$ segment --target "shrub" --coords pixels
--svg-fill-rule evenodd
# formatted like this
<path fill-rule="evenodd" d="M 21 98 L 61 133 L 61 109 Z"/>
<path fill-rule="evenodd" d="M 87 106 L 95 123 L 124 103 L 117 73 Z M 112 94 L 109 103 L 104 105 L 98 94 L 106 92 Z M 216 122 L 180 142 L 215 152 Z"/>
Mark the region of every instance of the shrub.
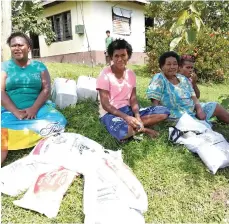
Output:
<path fill-rule="evenodd" d="M 196 41 L 192 45 L 188 45 L 183 39 L 178 45 L 175 50 L 178 54 L 193 54 L 196 58 L 196 66 L 198 73 L 199 79 L 205 82 L 210 82 L 208 81 L 217 82 L 222 82 L 229 79 L 229 41 L 229 33 L 220 33 L 212 32 L 207 27 L 200 32 Z M 171 33 L 167 30 L 163 29 L 150 29 L 147 33 L 148 43 L 147 50 L 146 48 L 149 59 L 148 64 L 149 71 L 155 73 L 159 71 L 158 64 L 158 57 L 164 52 L 169 50 L 169 45 L 170 41 L 174 38 Z"/>

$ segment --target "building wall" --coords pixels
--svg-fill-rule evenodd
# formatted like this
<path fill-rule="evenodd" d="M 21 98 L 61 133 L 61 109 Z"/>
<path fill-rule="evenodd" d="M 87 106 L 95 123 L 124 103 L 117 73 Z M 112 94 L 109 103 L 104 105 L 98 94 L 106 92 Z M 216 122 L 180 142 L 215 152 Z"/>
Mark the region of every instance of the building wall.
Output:
<path fill-rule="evenodd" d="M 83 64 L 92 65 L 105 64 L 105 59 L 104 52 L 102 51 L 92 51 L 90 52 L 81 52 L 66 54 L 57 55 L 45 57 L 42 57 L 37 60 L 39 60 L 43 62 L 51 62 L 66 63 Z M 139 52 L 134 52 L 129 62 L 131 64 L 145 64 L 147 59 L 147 55 L 145 53 Z"/>
<path fill-rule="evenodd" d="M 73 36 L 73 40 L 52 43 L 51 46 L 47 46 L 44 40 L 44 37 L 39 37 L 40 47 L 40 54 L 45 60 L 51 60 L 64 58 L 65 62 L 72 62 L 73 58 L 77 59 L 77 63 L 90 63 L 91 59 L 88 61 L 89 50 L 91 49 L 93 57 L 92 59 L 95 64 L 105 63 L 105 58 L 103 52 L 105 49 L 105 44 L 106 30 L 111 30 L 111 36 L 115 38 L 124 38 L 131 44 L 135 53 L 132 59 L 132 63 L 143 63 L 145 59 L 144 48 L 145 50 L 145 28 L 144 5 L 127 2 L 108 2 L 102 1 L 80 2 L 71 2 L 66 2 L 50 7 L 46 8 L 44 16 L 46 17 L 66 11 L 71 10 L 72 32 Z M 112 19 L 112 7 L 114 6 L 134 11 L 133 12 L 131 22 L 131 30 L 132 32 L 130 36 L 117 35 L 113 34 Z M 83 24 L 83 18 L 86 31 L 84 35 L 75 34 L 75 25 Z M 62 57 L 61 55 L 66 55 Z M 53 56 L 49 59 L 47 58 Z"/>
<path fill-rule="evenodd" d="M 82 2 L 68 1 L 70 2 L 66 2 L 49 7 L 44 10 L 44 16 L 47 17 L 58 14 L 62 12 L 69 11 L 71 11 L 72 34 L 72 40 L 63 41 L 55 42 L 53 43 L 49 46 L 46 45 L 45 40 L 43 36 L 39 36 L 40 52 L 41 57 L 53 56 L 55 55 L 68 54 L 78 52 L 84 52 L 88 50 L 85 35 L 81 35 L 75 34 L 75 25 L 82 24 L 81 8 L 79 4 L 83 4 L 84 8 L 84 13 L 90 15 L 91 13 L 91 2 L 86 2 L 80 3 Z"/>
<path fill-rule="evenodd" d="M 127 40 L 132 46 L 134 52 L 143 52 L 145 48 L 145 24 L 144 9 L 144 5 L 134 3 L 126 2 L 113 2 L 97 1 L 93 1 L 92 4 L 93 11 L 93 15 L 86 17 L 85 23 L 89 39 L 89 43 L 90 43 L 92 50 L 104 50 L 105 46 L 105 41 L 106 33 L 105 35 L 106 30 L 111 30 L 111 35 L 115 38 L 123 38 Z M 133 12 L 131 20 L 131 30 L 132 32 L 130 36 L 125 36 L 121 35 L 113 34 L 112 19 L 112 8 L 113 6 L 122 8 L 134 11 Z"/>

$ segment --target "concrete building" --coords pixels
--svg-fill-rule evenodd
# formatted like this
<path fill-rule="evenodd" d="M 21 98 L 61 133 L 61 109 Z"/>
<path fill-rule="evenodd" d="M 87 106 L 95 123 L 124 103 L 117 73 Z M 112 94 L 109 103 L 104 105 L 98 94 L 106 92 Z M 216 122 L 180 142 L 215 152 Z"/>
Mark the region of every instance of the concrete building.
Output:
<path fill-rule="evenodd" d="M 42 61 L 89 64 L 93 62 L 93 64 L 105 64 L 105 58 L 104 54 L 105 46 L 106 30 L 110 30 L 112 38 L 122 38 L 127 40 L 133 47 L 133 56 L 130 63 L 137 64 L 142 64 L 146 61 L 145 46 L 145 22 L 144 7 L 147 1 L 143 0 L 137 1 L 57 1 L 48 1 L 44 2 L 44 16 L 52 21 L 52 26 L 53 30 L 56 34 L 56 41 L 49 46 L 46 44 L 43 36 L 33 37 L 34 45 L 33 57 L 41 57 Z"/>

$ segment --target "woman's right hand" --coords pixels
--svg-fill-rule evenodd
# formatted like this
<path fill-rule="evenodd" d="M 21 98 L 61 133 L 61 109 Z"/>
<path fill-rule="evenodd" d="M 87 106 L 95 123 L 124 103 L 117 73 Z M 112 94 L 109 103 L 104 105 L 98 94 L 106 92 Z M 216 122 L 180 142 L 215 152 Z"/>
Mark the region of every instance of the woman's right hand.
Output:
<path fill-rule="evenodd" d="M 196 74 L 197 73 L 192 73 L 191 76 L 192 84 L 195 85 L 196 85 L 198 78 Z"/>
<path fill-rule="evenodd" d="M 24 119 L 26 115 L 26 112 L 23 110 L 16 110 L 13 114 L 20 120 Z"/>
<path fill-rule="evenodd" d="M 205 120 L 206 119 L 206 115 L 202 109 L 198 109 L 196 112 L 196 117 L 200 119 L 201 120 Z"/>
<path fill-rule="evenodd" d="M 125 119 L 128 124 L 129 125 L 135 129 L 139 129 L 140 123 L 138 119 L 134 117 L 130 116 L 127 116 Z"/>

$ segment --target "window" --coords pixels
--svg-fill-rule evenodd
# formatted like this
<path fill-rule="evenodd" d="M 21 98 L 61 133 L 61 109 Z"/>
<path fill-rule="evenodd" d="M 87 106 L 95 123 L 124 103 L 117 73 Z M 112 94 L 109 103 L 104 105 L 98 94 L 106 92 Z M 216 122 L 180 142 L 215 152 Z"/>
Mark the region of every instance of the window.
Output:
<path fill-rule="evenodd" d="M 60 14 L 58 14 L 47 18 L 51 20 L 52 28 L 56 35 L 56 40 L 55 38 L 54 42 L 60 41 L 71 40 L 72 38 L 71 20 L 71 14 L 69 10 L 68 12 L 64 12 Z"/>
<path fill-rule="evenodd" d="M 131 34 L 131 19 L 132 11 L 116 7 L 113 7 L 112 10 L 112 15 L 113 29 L 113 33 L 122 35 L 126 35 L 127 36 Z"/>

